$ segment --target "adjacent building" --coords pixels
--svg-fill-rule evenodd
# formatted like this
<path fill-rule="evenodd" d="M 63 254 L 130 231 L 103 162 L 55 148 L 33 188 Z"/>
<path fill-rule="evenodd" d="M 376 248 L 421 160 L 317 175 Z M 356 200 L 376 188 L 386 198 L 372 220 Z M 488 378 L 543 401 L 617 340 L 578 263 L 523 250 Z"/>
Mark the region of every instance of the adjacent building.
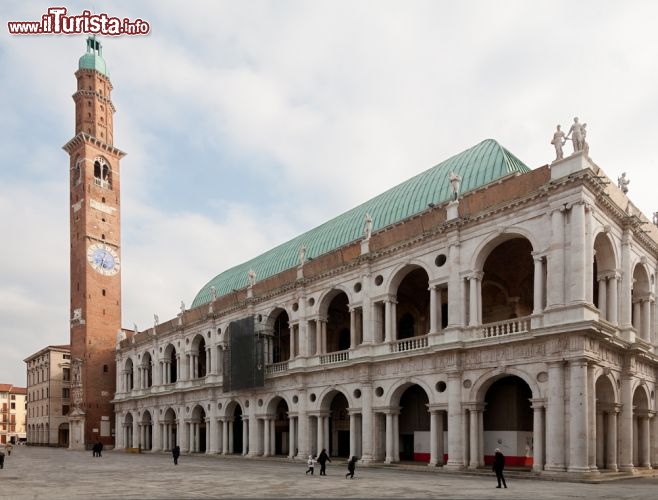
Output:
<path fill-rule="evenodd" d="M 69 345 L 52 345 L 44 348 L 24 360 L 27 370 L 27 441 L 29 445 L 52 446 L 68 447 L 69 443 L 69 415 L 71 408 L 71 358 Z"/>
<path fill-rule="evenodd" d="M 220 273 L 200 289 L 189 310 L 182 305 L 178 316 L 122 340 L 116 345 L 116 447 L 160 451 L 179 444 L 183 452 L 303 458 L 327 448 L 332 456 L 358 456 L 363 463 L 413 460 L 454 469 L 476 468 L 489 463 L 496 447 L 508 457 L 508 464 L 529 467 L 542 474 L 565 473 L 577 476 L 612 471 L 639 471 L 658 467 L 658 421 L 656 414 L 658 229 L 583 151 L 532 170 L 494 140 L 486 140 L 353 209 L 249 261 Z"/>
<path fill-rule="evenodd" d="M 15 444 L 26 441 L 26 388 L 13 386 L 12 384 L 0 384 L 0 444 L 10 443 Z"/>

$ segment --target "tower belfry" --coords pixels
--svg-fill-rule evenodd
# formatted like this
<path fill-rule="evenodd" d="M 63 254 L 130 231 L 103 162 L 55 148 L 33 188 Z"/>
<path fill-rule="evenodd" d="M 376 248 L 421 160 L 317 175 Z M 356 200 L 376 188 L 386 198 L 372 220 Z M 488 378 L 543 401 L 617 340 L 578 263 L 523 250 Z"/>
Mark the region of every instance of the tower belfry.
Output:
<path fill-rule="evenodd" d="M 121 327 L 120 216 L 120 159 L 126 154 L 113 146 L 113 115 L 116 110 L 111 100 L 112 86 L 102 53 L 102 44 L 95 36 L 87 38 L 87 51 L 81 58 L 76 72 L 77 88 L 72 97 L 75 103 L 75 136 L 62 148 L 70 155 L 70 318 L 71 374 L 70 449 L 85 449 L 89 444 L 100 441 L 106 445 L 114 445 L 114 421 L 112 400 L 115 392 L 116 372 L 114 357 L 117 333 Z"/>

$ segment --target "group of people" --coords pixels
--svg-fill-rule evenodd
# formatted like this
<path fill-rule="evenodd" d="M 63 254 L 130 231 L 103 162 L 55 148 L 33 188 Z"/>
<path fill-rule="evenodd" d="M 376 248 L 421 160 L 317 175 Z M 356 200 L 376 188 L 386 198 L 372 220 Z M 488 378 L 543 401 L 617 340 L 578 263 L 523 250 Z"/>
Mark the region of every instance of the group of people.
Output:
<path fill-rule="evenodd" d="M 308 456 L 306 474 L 314 475 L 315 464 L 316 462 L 320 464 L 320 475 L 326 475 L 326 463 L 331 461 L 325 448 L 321 452 L 316 459 L 311 455 Z M 356 456 L 351 456 L 347 464 L 348 472 L 345 477 L 353 478 L 354 476 L 356 461 L 358 460 Z"/>
<path fill-rule="evenodd" d="M 93 457 L 102 457 L 103 444 L 99 441 L 93 445 L 92 449 L 93 453 Z"/>

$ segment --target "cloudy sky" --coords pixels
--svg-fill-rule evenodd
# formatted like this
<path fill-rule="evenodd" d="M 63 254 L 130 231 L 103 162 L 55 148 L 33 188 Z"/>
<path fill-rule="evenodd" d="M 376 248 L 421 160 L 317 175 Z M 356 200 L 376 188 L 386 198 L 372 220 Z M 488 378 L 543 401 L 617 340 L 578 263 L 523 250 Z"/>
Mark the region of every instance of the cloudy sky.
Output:
<path fill-rule="evenodd" d="M 121 163 L 123 327 L 144 329 L 152 325 L 154 312 L 164 321 L 176 315 L 181 299 L 189 306 L 198 290 L 215 275 L 333 217 L 396 184 L 488 138 L 494 138 L 533 169 L 553 161 L 554 151 L 549 143 L 556 123 L 567 129 L 575 115 L 587 123 L 591 157 L 613 179 L 627 171 L 631 199 L 648 215 L 657 210 L 658 163 L 655 144 L 658 137 L 658 2 L 652 1 L 357 1 L 142 1 L 93 1 L 95 13 L 149 22 L 149 35 L 103 38 L 104 54 L 114 87 L 115 145 L 128 154 Z M 49 344 L 69 343 L 68 156 L 61 148 L 74 134 L 74 73 L 85 48 L 85 35 L 10 36 L 6 21 L 38 21 L 52 5 L 64 5 L 72 15 L 92 7 L 89 1 L 44 2 L 2 1 L 0 39 L 0 233 L 3 237 L 0 264 L 0 382 L 26 385 L 23 359 Z"/>

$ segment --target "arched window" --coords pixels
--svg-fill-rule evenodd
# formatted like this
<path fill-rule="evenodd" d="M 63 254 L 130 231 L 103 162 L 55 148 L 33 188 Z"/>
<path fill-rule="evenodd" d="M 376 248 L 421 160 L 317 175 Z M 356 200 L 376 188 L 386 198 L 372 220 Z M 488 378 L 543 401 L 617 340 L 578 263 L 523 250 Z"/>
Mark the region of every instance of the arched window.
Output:
<path fill-rule="evenodd" d="M 94 180 L 95 184 L 101 187 L 112 190 L 112 173 L 111 168 L 109 164 L 105 159 L 101 157 L 97 157 L 94 161 Z"/>

